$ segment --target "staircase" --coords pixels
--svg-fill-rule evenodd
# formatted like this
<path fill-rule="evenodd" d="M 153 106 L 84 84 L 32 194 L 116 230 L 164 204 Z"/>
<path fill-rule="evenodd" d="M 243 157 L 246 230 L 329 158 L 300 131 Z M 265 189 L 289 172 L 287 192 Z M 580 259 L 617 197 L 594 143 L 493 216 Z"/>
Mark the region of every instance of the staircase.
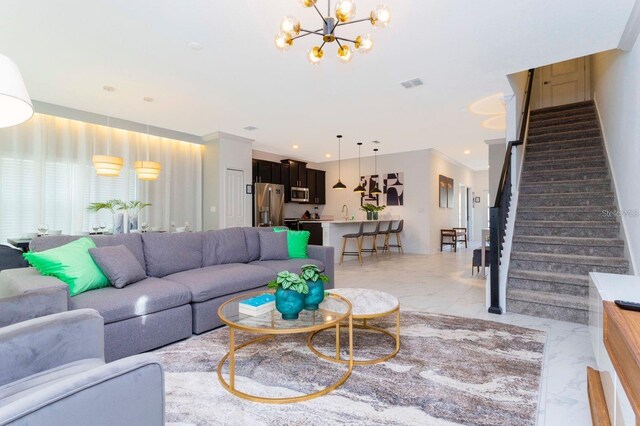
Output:
<path fill-rule="evenodd" d="M 536 110 L 531 112 L 527 143 L 520 186 L 507 289 L 507 311 L 585 324 L 588 320 L 588 273 L 592 271 L 627 274 L 630 266 L 624 256 L 624 243 L 620 238 L 620 225 L 615 215 L 605 216 L 602 211 L 615 211 L 614 196 L 606 162 L 602 136 L 594 104 L 590 101 Z"/>

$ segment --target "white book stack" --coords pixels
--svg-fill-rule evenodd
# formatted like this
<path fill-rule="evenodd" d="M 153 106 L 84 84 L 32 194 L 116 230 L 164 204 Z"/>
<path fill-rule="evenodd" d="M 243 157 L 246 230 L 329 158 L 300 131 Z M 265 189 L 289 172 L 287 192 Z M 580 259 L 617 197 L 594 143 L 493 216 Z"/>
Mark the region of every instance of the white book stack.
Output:
<path fill-rule="evenodd" d="M 239 303 L 239 313 L 251 316 L 259 316 L 272 311 L 275 307 L 275 296 L 272 294 L 263 294 L 243 301 Z"/>

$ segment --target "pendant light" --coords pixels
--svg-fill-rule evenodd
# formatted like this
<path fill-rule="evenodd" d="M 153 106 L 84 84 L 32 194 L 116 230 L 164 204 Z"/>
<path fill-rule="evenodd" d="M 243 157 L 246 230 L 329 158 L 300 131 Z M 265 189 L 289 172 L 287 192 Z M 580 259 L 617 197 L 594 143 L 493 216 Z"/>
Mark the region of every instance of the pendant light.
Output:
<path fill-rule="evenodd" d="M 361 182 L 361 167 L 360 169 L 361 161 L 361 148 L 362 144 L 360 141 L 358 144 L 357 142 L 358 148 L 358 186 L 353 190 L 354 192 L 364 194 L 366 191 Z"/>
<path fill-rule="evenodd" d="M 377 156 L 378 148 L 376 148 L 372 151 L 374 151 L 375 165 L 374 173 L 378 178 L 378 179 L 375 183 L 375 185 L 370 194 L 374 195 L 378 195 L 382 194 L 382 192 L 379 187 L 378 183 L 379 179 L 377 172 Z"/>
<path fill-rule="evenodd" d="M 161 169 L 160 163 L 151 161 L 148 160 L 149 156 L 149 121 L 147 116 L 146 131 L 146 141 L 147 161 L 135 161 L 134 166 L 137 176 L 141 180 L 150 181 L 154 181 L 158 179 Z M 153 102 L 153 99 L 149 97 L 145 97 L 143 100 L 148 103 Z"/>
<path fill-rule="evenodd" d="M 112 130 L 110 126 L 110 112 L 108 108 L 107 115 L 107 127 L 108 131 L 107 140 L 107 155 L 93 155 L 92 162 L 98 176 L 115 177 L 119 176 L 124 164 L 124 161 L 122 157 L 113 156 L 109 155 L 111 140 L 111 136 Z M 111 86 L 103 86 L 103 90 L 110 93 L 115 91 L 115 88 Z"/>
<path fill-rule="evenodd" d="M 0 128 L 9 127 L 20 124 L 28 120 L 33 116 L 34 112 L 33 106 L 20 72 L 17 66 L 12 60 L 5 56 L 0 54 Z"/>
<path fill-rule="evenodd" d="M 339 177 L 338 181 L 334 186 L 333 184 L 333 189 L 346 189 L 346 185 L 344 185 L 341 181 L 341 141 L 342 135 L 337 135 L 339 148 L 339 158 L 338 162 L 339 172 Z"/>

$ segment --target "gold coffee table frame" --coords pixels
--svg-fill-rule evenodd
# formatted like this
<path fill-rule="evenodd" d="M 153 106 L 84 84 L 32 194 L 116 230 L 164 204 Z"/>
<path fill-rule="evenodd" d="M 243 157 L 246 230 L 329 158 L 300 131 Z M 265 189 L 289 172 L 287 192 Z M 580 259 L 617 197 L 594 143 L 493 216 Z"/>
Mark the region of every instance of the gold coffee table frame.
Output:
<path fill-rule="evenodd" d="M 253 327 L 237 323 L 226 318 L 223 313 L 223 308 L 228 304 L 262 294 L 268 293 L 270 291 L 258 291 L 258 292 L 241 295 L 224 302 L 218 309 L 218 316 L 229 328 L 229 350 L 220 360 L 217 367 L 218 379 L 223 387 L 232 394 L 245 399 L 256 402 L 279 404 L 305 401 L 325 395 L 341 386 L 351 375 L 354 363 L 353 356 L 353 320 L 351 314 L 352 306 L 349 300 L 341 296 L 333 294 L 329 296 L 347 303 L 348 309 L 346 313 L 336 315 L 335 319 L 322 324 L 302 327 L 282 329 Z M 348 370 L 338 381 L 323 389 L 312 393 L 294 397 L 286 397 L 272 398 L 253 395 L 236 389 L 235 384 L 235 353 L 239 350 L 253 344 L 265 341 L 273 338 L 277 335 L 282 335 L 308 333 L 315 333 L 322 330 L 336 327 L 336 357 L 340 359 L 340 330 L 341 322 L 348 321 L 349 337 L 349 360 L 345 360 L 345 364 L 348 364 Z M 236 346 L 235 335 L 236 330 L 264 335 Z M 225 379 L 222 373 L 222 369 L 228 358 L 229 362 L 229 382 Z M 281 315 L 274 309 L 272 313 L 272 325 L 273 323 L 273 315 Z"/>
<path fill-rule="evenodd" d="M 318 330 L 313 332 L 308 336 L 307 345 L 318 357 L 330 361 L 344 364 L 365 365 L 371 365 L 384 362 L 396 356 L 400 349 L 401 344 L 400 339 L 400 304 L 398 303 L 397 307 L 386 312 L 373 314 L 352 315 L 353 320 L 362 320 L 362 324 L 350 324 L 349 326 L 352 328 L 362 329 L 375 331 L 388 336 L 395 342 L 395 348 L 393 352 L 385 356 L 370 360 L 353 360 L 352 353 L 349 360 L 342 359 L 339 355 L 339 337 L 336 337 L 337 346 L 335 358 L 326 355 L 318 351 L 313 344 L 313 339 L 316 334 L 324 330 Z M 388 331 L 379 327 L 373 326 L 367 323 L 367 320 L 376 319 L 393 315 L 396 314 L 396 333 L 395 335 Z M 336 333 L 339 333 L 339 327 L 336 327 Z"/>

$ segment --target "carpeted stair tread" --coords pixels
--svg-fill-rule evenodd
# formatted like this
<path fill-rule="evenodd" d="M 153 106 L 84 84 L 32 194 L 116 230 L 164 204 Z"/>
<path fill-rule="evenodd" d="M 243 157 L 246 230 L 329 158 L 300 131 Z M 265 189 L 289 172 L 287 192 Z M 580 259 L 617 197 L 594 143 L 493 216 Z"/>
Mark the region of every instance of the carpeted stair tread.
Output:
<path fill-rule="evenodd" d="M 615 210 L 615 207 L 611 205 L 607 206 L 532 206 L 522 207 L 517 211 L 522 212 L 547 212 L 551 213 L 556 212 L 600 212 L 603 210 Z"/>
<path fill-rule="evenodd" d="M 533 220 L 520 220 L 516 218 L 515 226 L 538 227 L 552 228 L 555 227 L 578 227 L 591 228 L 595 227 L 600 228 L 619 228 L 619 222 L 604 221 L 555 221 Z"/>
<path fill-rule="evenodd" d="M 519 235 L 513 237 L 513 243 L 535 243 L 551 245 L 582 245 L 606 247 L 624 247 L 624 241 L 620 239 L 600 238 L 563 237 L 555 236 L 535 236 Z"/>
<path fill-rule="evenodd" d="M 573 110 L 580 109 L 586 107 L 594 107 L 594 102 L 591 100 L 587 100 L 583 101 L 573 103 L 555 106 L 540 108 L 531 111 L 531 116 L 535 116 L 549 112 L 562 111 Z"/>
<path fill-rule="evenodd" d="M 524 193 L 520 194 L 520 199 L 533 199 L 537 198 L 542 199 L 556 198 L 567 199 L 575 198 L 584 199 L 585 196 L 584 193 L 580 193 L 572 192 L 568 193 L 558 192 L 554 192 L 552 193 Z M 590 192 L 589 195 L 592 198 L 606 198 L 613 197 L 612 191 L 598 191 L 596 192 Z M 602 206 L 607 206 L 611 204 L 609 203 L 605 204 L 602 204 Z"/>
<path fill-rule="evenodd" d="M 589 278 L 585 275 L 580 275 L 557 273 L 553 273 L 541 271 L 534 271 L 513 269 L 509 273 L 509 278 L 516 278 L 529 280 L 533 281 L 550 282 L 589 287 Z"/>
<path fill-rule="evenodd" d="M 559 132 L 534 135 L 528 136 L 528 144 L 534 144 L 557 141 L 563 141 L 596 138 L 601 137 L 600 128 L 593 128 L 586 130 L 574 130 Z"/>
<path fill-rule="evenodd" d="M 568 123 L 564 122 L 561 122 L 557 124 L 545 126 L 540 126 L 533 128 L 529 129 L 529 136 L 535 136 L 552 133 L 559 133 L 568 131 L 591 130 L 599 130 L 599 126 L 591 120 L 587 120 L 579 122 L 572 122 Z"/>
<path fill-rule="evenodd" d="M 540 169 L 523 170 L 522 175 L 522 183 L 530 183 L 534 182 L 543 183 L 551 181 L 574 180 L 583 180 L 593 178 L 609 177 L 608 171 L 606 167 L 594 167 L 588 168 L 578 168 L 554 170 L 538 170 Z"/>
<path fill-rule="evenodd" d="M 573 110 L 562 110 L 556 111 L 540 112 L 532 111 L 531 116 L 531 121 L 535 123 L 541 120 L 547 120 L 573 116 L 575 114 L 581 114 L 594 113 L 595 109 L 591 106 L 585 106 L 587 107 L 577 108 Z"/>
<path fill-rule="evenodd" d="M 512 289 L 507 291 L 507 299 L 518 300 L 545 305 L 582 310 L 588 310 L 588 300 L 584 297 L 561 294 L 541 292 L 529 290 L 517 289 Z"/>
<path fill-rule="evenodd" d="M 580 185 L 589 184 L 598 184 L 605 183 L 610 184 L 610 178 L 605 178 L 583 179 L 577 179 L 558 181 L 551 181 L 545 184 L 551 186 L 557 185 L 576 184 L 582 184 Z M 540 186 L 540 182 L 524 182 L 520 184 L 520 187 Z"/>
<path fill-rule="evenodd" d="M 596 157 L 604 153 L 602 146 L 595 146 L 591 147 L 581 147 L 562 149 L 557 149 L 542 151 L 532 151 L 534 152 L 526 151 L 525 160 L 531 158 L 532 162 L 542 158 L 549 159 L 547 158 L 563 159 L 565 162 L 567 158 L 578 157 L 582 158 Z"/>
<path fill-rule="evenodd" d="M 580 265 L 627 267 L 629 264 L 628 260 L 623 258 L 615 258 L 613 257 L 607 258 L 596 256 L 589 256 L 573 255 L 559 254 L 537 253 L 513 251 L 512 254 L 512 260 L 521 260 L 550 263 L 562 263 Z"/>
<path fill-rule="evenodd" d="M 584 113 L 561 117 L 556 118 L 538 119 L 533 119 L 530 121 L 529 128 L 530 130 L 546 128 L 560 126 L 570 124 L 579 124 L 594 123 L 597 119 L 597 114 L 593 111 L 584 112 Z"/>
<path fill-rule="evenodd" d="M 601 155 L 594 155 L 589 157 L 581 157 L 580 162 L 578 163 L 569 162 L 564 158 L 560 159 L 554 158 L 544 159 L 535 159 L 527 158 L 524 164 L 523 172 L 529 169 L 540 170 L 546 169 L 547 170 L 560 170 L 580 168 L 599 167 L 606 164 L 604 157 Z"/>
<path fill-rule="evenodd" d="M 563 140 L 559 140 L 540 142 L 529 142 L 527 145 L 527 153 L 539 153 L 560 150 L 601 147 L 602 141 L 601 137 L 585 137 L 583 138 L 579 138 Z"/>

